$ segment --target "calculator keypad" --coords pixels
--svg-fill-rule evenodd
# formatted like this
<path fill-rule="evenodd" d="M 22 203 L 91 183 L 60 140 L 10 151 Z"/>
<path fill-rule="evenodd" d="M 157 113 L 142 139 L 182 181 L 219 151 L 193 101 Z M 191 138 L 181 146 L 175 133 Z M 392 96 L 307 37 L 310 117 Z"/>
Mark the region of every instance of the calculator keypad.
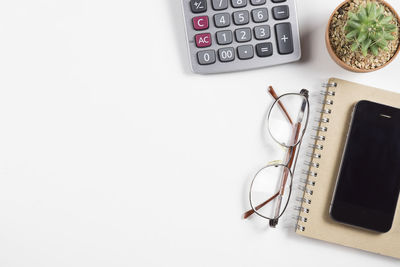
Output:
<path fill-rule="evenodd" d="M 212 73 L 234 71 L 259 67 L 268 66 L 290 62 L 300 59 L 301 54 L 297 18 L 294 4 L 294 0 L 183 0 L 185 20 L 189 22 L 186 26 L 193 70 L 197 73 Z"/>

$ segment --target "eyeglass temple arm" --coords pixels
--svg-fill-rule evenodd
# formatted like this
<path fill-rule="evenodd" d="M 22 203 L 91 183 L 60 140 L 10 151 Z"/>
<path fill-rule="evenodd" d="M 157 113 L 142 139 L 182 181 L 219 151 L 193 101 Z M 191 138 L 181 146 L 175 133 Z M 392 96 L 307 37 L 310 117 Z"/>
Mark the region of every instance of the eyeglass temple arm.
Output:
<path fill-rule="evenodd" d="M 289 157 L 289 161 L 287 165 L 288 169 L 284 169 L 283 173 L 282 174 L 282 180 L 277 203 L 276 201 L 275 214 L 276 219 L 272 220 L 270 220 L 270 226 L 274 228 L 275 228 L 278 223 L 279 219 L 277 218 L 279 217 L 282 203 L 282 199 L 285 191 L 286 184 L 288 179 L 289 171 L 291 168 L 295 157 L 296 151 L 297 146 L 293 146 L 295 147 L 290 148 L 287 154 L 287 157 Z M 295 127 L 294 130 L 294 140 L 293 138 L 294 143 L 296 143 L 298 139 L 299 134 L 301 127 L 301 123 L 297 122 Z"/>
<path fill-rule="evenodd" d="M 297 146 L 290 148 L 288 152 L 288 157 L 290 157 L 289 161 L 287 165 L 288 169 L 291 169 L 295 157 Z M 295 130 L 295 134 L 294 143 L 297 143 L 301 127 L 301 123 L 296 123 Z M 281 188 L 281 195 L 283 195 L 287 180 L 288 175 L 288 171 L 285 171 Z"/>
<path fill-rule="evenodd" d="M 278 196 L 280 192 L 277 192 L 276 194 L 264 202 L 259 205 L 255 207 L 255 210 L 257 210 L 261 208 L 267 204 Z M 246 219 L 256 212 L 252 209 L 250 210 L 245 213 L 244 214 L 243 218 Z"/>
<path fill-rule="evenodd" d="M 281 101 L 277 101 L 278 104 L 281 109 L 290 123 L 291 124 L 293 125 L 293 122 L 290 116 L 285 107 L 282 103 Z M 276 100 L 278 100 L 279 97 L 278 96 L 272 86 L 269 86 L 268 91 L 272 97 Z"/>
<path fill-rule="evenodd" d="M 304 112 L 306 108 L 306 102 L 307 101 L 303 100 L 300 113 L 299 113 L 296 124 L 294 125 L 293 132 L 293 144 L 296 144 L 299 138 L 301 127 L 301 123 L 303 120 Z M 288 150 L 287 156 L 289 159 L 287 166 L 290 170 L 291 168 L 296 154 L 296 150 L 299 146 L 295 146 Z M 282 179 L 280 194 L 283 195 L 284 193 L 288 175 L 288 171 L 286 170 L 283 174 L 283 181 Z M 277 210 L 281 207 L 277 206 Z"/>
<path fill-rule="evenodd" d="M 297 146 L 295 146 L 288 150 L 287 156 L 289 159 L 287 166 L 288 168 L 287 170 L 286 168 L 282 174 L 282 179 L 279 197 L 275 209 L 275 217 L 278 218 L 278 217 L 280 213 L 282 196 L 284 195 L 286 183 L 287 183 L 289 173 L 288 169 L 291 169 L 296 153 Z M 299 135 L 301 127 L 301 120 L 302 122 L 305 107 L 305 103 L 303 103 L 298 119 L 293 129 L 293 143 L 296 144 L 299 137 Z M 278 223 L 278 219 L 276 219 L 269 222 L 271 227 L 275 227 Z"/>

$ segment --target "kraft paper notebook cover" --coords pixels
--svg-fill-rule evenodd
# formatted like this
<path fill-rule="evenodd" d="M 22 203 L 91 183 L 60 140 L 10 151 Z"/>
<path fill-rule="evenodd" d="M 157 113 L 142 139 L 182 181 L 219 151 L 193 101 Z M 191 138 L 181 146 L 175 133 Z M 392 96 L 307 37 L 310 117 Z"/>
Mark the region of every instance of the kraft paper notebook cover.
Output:
<path fill-rule="evenodd" d="M 326 88 L 324 105 L 317 136 L 324 136 L 325 141 L 319 140 L 315 142 L 312 161 L 320 165 L 310 167 L 308 174 L 307 190 L 304 191 L 296 232 L 300 235 L 343 245 L 393 257 L 400 259 L 400 203 L 398 203 L 395 216 L 391 230 L 386 233 L 380 234 L 337 223 L 330 218 L 329 209 L 335 185 L 348 130 L 352 111 L 355 104 L 361 100 L 368 100 L 400 108 L 400 94 L 370 87 L 334 78 L 331 78 Z"/>

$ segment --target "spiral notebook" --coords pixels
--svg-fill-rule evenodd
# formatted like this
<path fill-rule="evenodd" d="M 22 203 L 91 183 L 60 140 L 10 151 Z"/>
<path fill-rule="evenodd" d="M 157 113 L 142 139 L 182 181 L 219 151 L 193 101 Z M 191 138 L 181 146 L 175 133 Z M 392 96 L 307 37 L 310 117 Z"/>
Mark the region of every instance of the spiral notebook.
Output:
<path fill-rule="evenodd" d="M 325 97 L 317 131 L 317 137 L 311 155 L 311 163 L 307 173 L 306 185 L 301 202 L 300 213 L 298 217 L 296 232 L 300 235 L 372 252 L 400 259 L 400 203 L 398 203 L 392 229 L 387 233 L 379 234 L 337 223 L 330 218 L 329 209 L 337 176 L 343 150 L 350 121 L 351 113 L 354 106 L 359 100 L 368 100 L 400 108 L 400 94 L 382 90 L 342 80 L 331 77 L 323 93 Z"/>

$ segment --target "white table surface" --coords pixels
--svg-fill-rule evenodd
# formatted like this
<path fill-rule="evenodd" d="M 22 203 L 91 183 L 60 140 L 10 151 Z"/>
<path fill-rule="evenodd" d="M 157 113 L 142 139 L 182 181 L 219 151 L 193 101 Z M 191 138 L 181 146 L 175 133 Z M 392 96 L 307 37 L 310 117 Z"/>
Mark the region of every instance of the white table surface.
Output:
<path fill-rule="evenodd" d="M 255 219 L 245 222 L 240 216 L 248 206 L 246 189 L 255 170 L 272 159 L 271 149 L 277 148 L 261 132 L 263 116 L 271 103 L 265 87 L 271 84 L 281 93 L 296 91 L 304 87 L 315 93 L 319 91 L 321 82 L 333 76 L 399 92 L 400 58 L 381 71 L 365 74 L 356 74 L 341 69 L 329 57 L 324 45 L 324 32 L 329 15 L 341 1 L 297 0 L 304 58 L 298 63 L 265 69 L 210 76 L 195 75 L 190 72 L 183 25 L 180 0 L 129 1 L 125 0 L 41 0 L 36 0 L 1 1 L 0 11 L 0 267 L 41 266 L 318 266 L 399 266 L 398 260 L 297 236 L 288 228 L 269 229 L 265 222 Z M 390 0 L 394 7 L 400 11 L 400 1 Z"/>

